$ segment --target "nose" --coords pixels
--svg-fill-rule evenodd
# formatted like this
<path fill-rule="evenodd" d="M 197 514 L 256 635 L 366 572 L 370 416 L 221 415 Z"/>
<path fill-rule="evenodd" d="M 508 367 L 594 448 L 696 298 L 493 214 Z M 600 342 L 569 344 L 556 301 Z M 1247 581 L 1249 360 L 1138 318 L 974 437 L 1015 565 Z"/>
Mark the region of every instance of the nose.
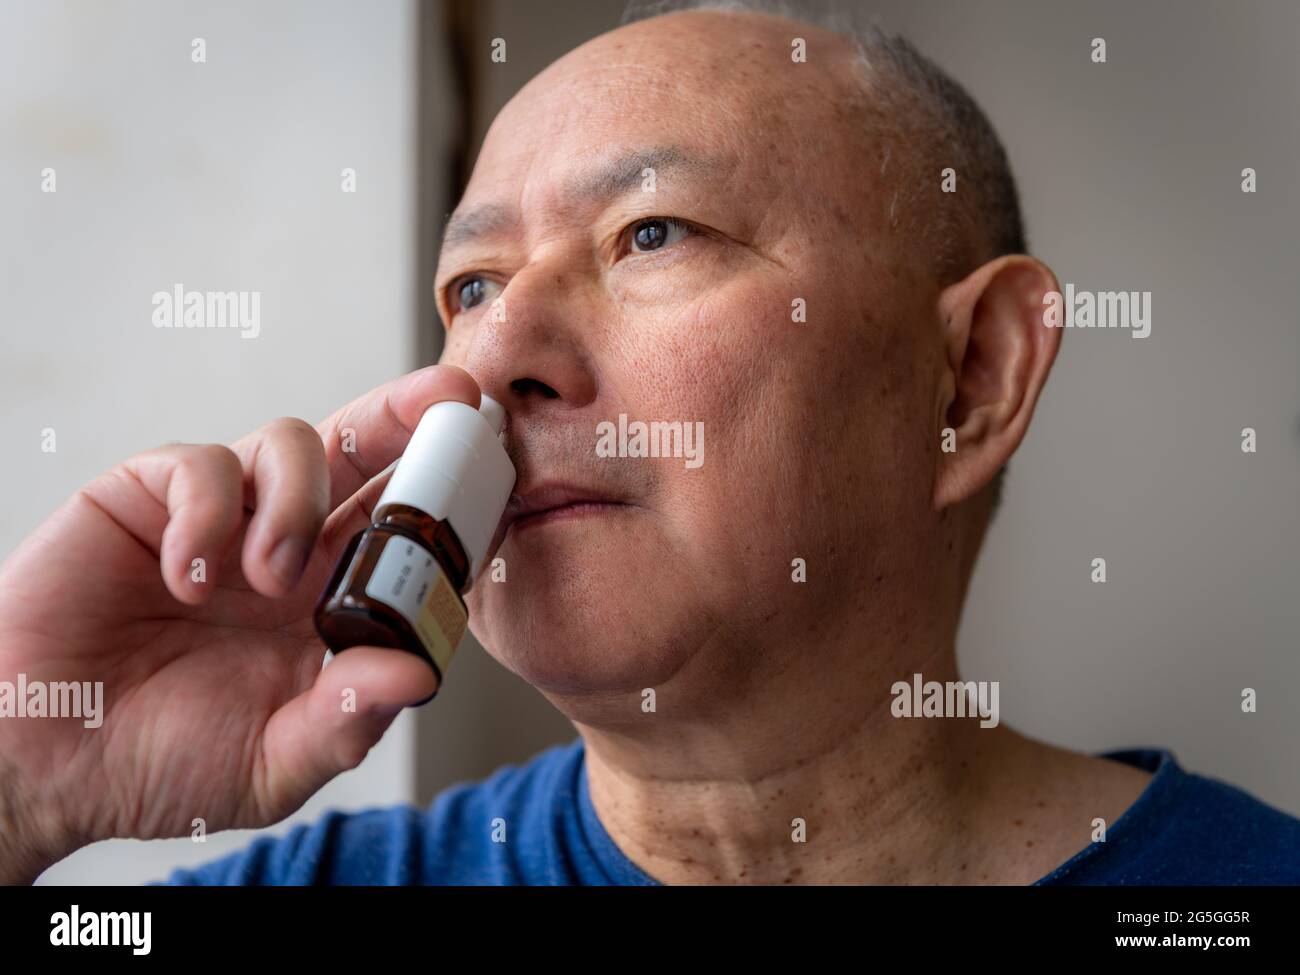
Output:
<path fill-rule="evenodd" d="M 449 333 L 447 347 L 440 361 L 462 367 L 477 379 L 483 391 L 504 405 L 514 422 L 531 413 L 578 410 L 594 401 L 597 389 L 592 341 L 597 330 L 592 321 L 591 306 L 561 273 L 538 264 L 517 271 L 498 298 L 475 319 L 469 336 L 456 336 L 459 325 Z"/>

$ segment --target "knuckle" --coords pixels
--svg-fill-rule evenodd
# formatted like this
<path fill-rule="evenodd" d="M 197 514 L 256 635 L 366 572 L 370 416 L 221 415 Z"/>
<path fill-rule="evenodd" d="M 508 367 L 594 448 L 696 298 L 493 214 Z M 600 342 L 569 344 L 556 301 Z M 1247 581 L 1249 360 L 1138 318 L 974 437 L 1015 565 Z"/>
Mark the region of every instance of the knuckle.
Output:
<path fill-rule="evenodd" d="M 323 445 L 318 431 L 310 424 L 300 418 L 292 417 L 282 417 L 268 423 L 265 429 L 269 437 L 280 438 L 297 443 L 300 442 L 305 446 L 323 454 Z"/>
<path fill-rule="evenodd" d="M 226 479 L 242 479 L 242 465 L 237 454 L 225 445 L 213 443 L 193 445 L 182 459 L 181 463 L 213 473 Z"/>

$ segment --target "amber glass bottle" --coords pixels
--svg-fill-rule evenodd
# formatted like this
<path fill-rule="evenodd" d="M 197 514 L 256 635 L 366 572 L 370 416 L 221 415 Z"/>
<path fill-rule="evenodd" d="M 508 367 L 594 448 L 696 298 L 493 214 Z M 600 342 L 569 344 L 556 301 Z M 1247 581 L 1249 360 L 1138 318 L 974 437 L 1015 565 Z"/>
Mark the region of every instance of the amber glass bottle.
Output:
<path fill-rule="evenodd" d="M 447 667 L 466 629 L 467 612 L 462 595 L 471 585 L 497 527 L 517 475 L 498 437 L 505 418 L 503 407 L 484 395 L 480 410 L 452 401 L 435 404 L 425 413 L 375 509 L 372 525 L 351 539 L 314 611 L 316 628 L 326 645 L 336 653 L 358 645 L 389 647 L 418 655 L 432 667 L 440 690 Z"/>

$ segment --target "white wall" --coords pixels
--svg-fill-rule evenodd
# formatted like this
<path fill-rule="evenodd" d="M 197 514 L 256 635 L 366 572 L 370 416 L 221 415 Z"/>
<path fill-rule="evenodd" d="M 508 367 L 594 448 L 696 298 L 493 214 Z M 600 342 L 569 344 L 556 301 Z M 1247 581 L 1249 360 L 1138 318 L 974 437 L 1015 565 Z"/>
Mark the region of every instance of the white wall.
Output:
<path fill-rule="evenodd" d="M 380 2 L 51 2 L 8 0 L 0 9 L 0 207 L 3 326 L 0 330 L 0 452 L 3 459 L 0 553 L 6 553 L 80 484 L 132 453 L 172 440 L 229 442 L 281 414 L 318 421 L 349 399 L 414 366 L 415 10 L 411 0 Z M 45 883 L 132 883 L 163 876 L 174 865 L 201 862 L 248 843 L 250 832 L 211 835 L 206 843 L 110 841 L 84 850 L 46 872 Z M 328 807 L 357 808 L 413 797 L 414 721 L 405 713 L 363 764 L 319 793 L 291 822 L 313 819 Z M 150 296 L 179 282 L 191 289 L 261 291 L 261 335 L 246 340 L 235 330 L 155 329 Z M 47 166 L 57 171 L 57 193 L 40 192 L 40 171 Z M 358 192 L 340 192 L 342 168 L 357 169 Z M 56 429 L 57 453 L 40 452 L 40 430 Z M 207 63 L 191 62 L 191 38 L 207 40 Z"/>

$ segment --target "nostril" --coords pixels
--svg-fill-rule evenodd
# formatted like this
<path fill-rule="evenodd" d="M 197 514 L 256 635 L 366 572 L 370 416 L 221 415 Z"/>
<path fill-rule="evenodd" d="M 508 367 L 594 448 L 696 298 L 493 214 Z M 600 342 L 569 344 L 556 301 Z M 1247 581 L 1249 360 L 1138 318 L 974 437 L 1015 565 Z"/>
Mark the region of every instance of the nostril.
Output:
<path fill-rule="evenodd" d="M 559 393 L 548 385 L 538 380 L 530 378 L 516 379 L 510 383 L 511 391 L 520 397 L 525 397 L 531 392 L 536 392 L 548 399 L 554 399 L 559 397 Z"/>

